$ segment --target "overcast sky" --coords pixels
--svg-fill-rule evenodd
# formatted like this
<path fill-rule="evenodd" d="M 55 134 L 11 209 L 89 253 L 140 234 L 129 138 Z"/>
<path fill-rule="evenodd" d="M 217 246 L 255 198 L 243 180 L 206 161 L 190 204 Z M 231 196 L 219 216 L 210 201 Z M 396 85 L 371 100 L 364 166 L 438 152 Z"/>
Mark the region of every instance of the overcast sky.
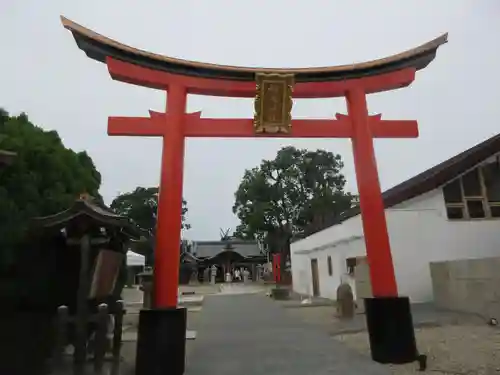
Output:
<path fill-rule="evenodd" d="M 101 191 L 108 204 L 118 193 L 132 190 L 137 186 L 153 186 L 158 184 L 161 143 L 159 139 L 107 137 L 107 116 L 146 116 L 149 109 L 164 111 L 164 93 L 112 81 L 104 64 L 88 59 L 77 47 L 70 33 L 61 26 L 59 16 L 64 15 L 72 20 L 109 37 L 139 48 L 170 56 L 222 64 L 277 67 L 303 67 L 333 65 L 365 61 L 397 53 L 419 45 L 449 31 L 449 43 L 439 49 L 437 59 L 418 75 L 411 88 L 369 96 L 370 112 L 381 112 L 386 119 L 418 119 L 421 137 L 409 140 L 377 140 L 376 149 L 382 188 L 387 189 L 499 132 L 500 126 L 500 2 L 496 0 L 407 0 L 403 1 L 277 0 L 95 0 L 78 1 L 58 0 L 0 0 L 0 106 L 15 114 L 24 110 L 35 124 L 58 131 L 66 146 L 78 151 L 87 150 L 104 178 Z M 264 158 L 272 158 L 281 146 L 290 144 L 310 149 L 323 148 L 342 155 L 349 189 L 355 193 L 356 187 L 350 140 L 252 140 L 198 139 L 188 141 L 186 149 L 184 195 L 188 202 L 191 229 L 185 235 L 192 240 L 219 239 L 219 228 L 235 228 L 238 223 L 231 210 L 236 190 L 244 170 L 256 166 Z M 252 100 L 189 96 L 188 108 L 191 112 L 201 110 L 206 117 L 252 117 L 253 109 Z M 343 98 L 326 100 L 300 100 L 295 102 L 293 112 L 296 117 L 327 117 L 346 110 Z"/>

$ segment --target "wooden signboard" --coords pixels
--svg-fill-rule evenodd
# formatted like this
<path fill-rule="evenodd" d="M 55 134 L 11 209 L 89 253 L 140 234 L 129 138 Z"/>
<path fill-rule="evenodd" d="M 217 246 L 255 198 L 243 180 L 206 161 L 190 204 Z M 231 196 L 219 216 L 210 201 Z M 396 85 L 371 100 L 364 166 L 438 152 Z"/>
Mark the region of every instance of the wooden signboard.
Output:
<path fill-rule="evenodd" d="M 99 299 L 107 297 L 113 292 L 120 269 L 125 255 L 118 252 L 105 249 L 101 249 L 97 257 L 96 258 L 90 291 L 89 299 Z"/>
<path fill-rule="evenodd" d="M 255 106 L 254 125 L 256 133 L 288 133 L 291 126 L 291 111 L 293 104 L 292 94 L 294 81 L 294 76 L 291 74 L 270 74 L 258 73 L 256 77 L 257 91 L 255 101 Z"/>

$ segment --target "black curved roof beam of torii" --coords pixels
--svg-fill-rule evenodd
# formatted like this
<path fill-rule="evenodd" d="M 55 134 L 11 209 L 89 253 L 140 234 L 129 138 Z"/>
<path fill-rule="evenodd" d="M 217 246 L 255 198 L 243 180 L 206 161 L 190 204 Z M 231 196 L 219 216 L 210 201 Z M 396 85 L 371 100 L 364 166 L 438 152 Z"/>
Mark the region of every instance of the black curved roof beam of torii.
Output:
<path fill-rule="evenodd" d="M 33 218 L 32 223 L 33 228 L 44 229 L 48 228 L 61 227 L 74 219 L 83 216 L 89 217 L 104 226 L 110 226 L 122 229 L 123 233 L 130 238 L 135 239 L 139 239 L 141 235 L 141 231 L 132 224 L 128 217 L 118 215 L 86 199 L 77 199 L 69 209 L 49 216 Z"/>
<path fill-rule="evenodd" d="M 62 25 L 71 32 L 79 48 L 84 51 L 89 58 L 105 63 L 108 57 L 154 70 L 162 71 L 178 75 L 225 80 L 240 81 L 255 81 L 256 73 L 274 73 L 293 74 L 296 83 L 338 81 L 360 78 L 394 72 L 407 68 L 418 70 L 425 68 L 435 57 L 438 48 L 447 42 L 448 34 L 444 34 L 433 40 L 420 46 L 392 56 L 366 62 L 345 65 L 322 67 L 300 68 L 259 68 L 222 65 L 198 62 L 175 58 L 157 54 L 134 48 L 101 35 L 74 22 L 61 16 Z"/>

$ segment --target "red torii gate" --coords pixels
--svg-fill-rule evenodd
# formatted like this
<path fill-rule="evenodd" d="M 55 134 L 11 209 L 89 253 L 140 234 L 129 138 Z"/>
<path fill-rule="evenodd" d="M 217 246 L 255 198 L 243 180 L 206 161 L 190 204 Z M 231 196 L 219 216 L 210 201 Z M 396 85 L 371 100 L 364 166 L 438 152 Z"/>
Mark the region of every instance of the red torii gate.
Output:
<path fill-rule="evenodd" d="M 417 122 L 413 120 L 382 120 L 381 115 L 368 116 L 366 94 L 396 89 L 407 86 L 413 82 L 417 70 L 425 68 L 434 58 L 438 47 L 447 41 L 446 34 L 424 45 L 388 58 L 354 65 L 321 68 L 277 69 L 246 68 L 199 63 L 161 56 L 129 47 L 95 33 L 63 17 L 63 25 L 72 32 L 77 44 L 89 57 L 106 63 L 111 77 L 115 80 L 168 92 L 165 113 L 150 111 L 150 117 L 109 117 L 108 134 L 120 136 L 161 136 L 163 140 L 154 276 L 156 313 L 141 312 L 141 328 L 148 339 L 139 340 L 138 346 L 149 347 L 146 341 L 169 347 L 154 359 L 138 348 L 138 373 L 151 370 L 153 361 L 164 363 L 166 357 L 183 355 L 183 349 L 176 348 L 171 339 L 159 338 L 158 327 L 163 327 L 159 312 L 178 310 L 179 249 L 181 226 L 184 145 L 186 137 L 268 137 L 351 138 L 370 276 L 374 298 L 366 300 L 368 325 L 373 359 L 382 362 L 407 362 L 417 357 L 408 298 L 398 296 L 397 288 L 372 138 L 418 138 Z M 187 94 L 250 98 L 256 98 L 256 116 L 252 119 L 221 119 L 201 117 L 201 112 L 186 113 Z M 292 92 L 294 98 L 327 98 L 344 96 L 347 101 L 348 115 L 337 114 L 335 119 L 291 120 Z M 387 334 L 387 326 L 399 324 L 399 339 Z M 183 373 L 184 367 L 179 363 L 173 373 Z M 404 350 L 395 348 L 403 344 Z"/>
<path fill-rule="evenodd" d="M 231 119 L 201 118 L 201 112 L 185 114 L 186 99 L 188 92 L 199 94 L 239 97 L 255 97 L 255 83 L 233 82 L 229 85 L 223 81 L 177 76 L 164 72 L 155 71 L 108 57 L 106 63 L 113 79 L 148 87 L 162 87 L 168 92 L 166 113 L 150 112 L 150 117 L 109 117 L 107 134 L 123 136 L 163 136 L 163 150 L 157 237 L 157 250 L 155 260 L 156 303 L 158 307 L 171 307 L 177 305 L 178 261 L 178 244 L 180 240 L 180 215 L 176 213 L 182 193 L 184 143 L 185 137 L 294 137 L 323 138 L 352 138 L 353 148 L 368 256 L 370 265 L 373 292 L 375 296 L 397 296 L 397 291 L 374 152 L 372 138 L 385 138 L 418 137 L 417 121 L 412 120 L 381 120 L 381 115 L 368 116 L 365 97 L 366 91 L 372 92 L 387 90 L 395 85 L 406 86 L 414 80 L 415 69 L 407 69 L 394 73 L 339 83 L 297 84 L 294 88 L 294 98 L 332 97 L 345 92 L 348 102 L 348 116 L 337 114 L 335 119 L 316 119 L 292 120 L 289 133 L 256 133 L 253 119 Z M 315 86 L 324 85 L 324 90 L 318 90 Z M 377 248 L 376 253 L 369 250 Z"/>

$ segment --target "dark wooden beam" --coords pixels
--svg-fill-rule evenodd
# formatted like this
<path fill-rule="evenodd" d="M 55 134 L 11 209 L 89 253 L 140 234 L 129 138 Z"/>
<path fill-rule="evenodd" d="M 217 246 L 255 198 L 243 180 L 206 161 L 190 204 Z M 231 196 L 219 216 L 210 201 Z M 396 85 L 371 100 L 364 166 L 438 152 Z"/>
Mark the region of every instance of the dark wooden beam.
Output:
<path fill-rule="evenodd" d="M 16 153 L 8 151 L 2 150 L 0 150 L 0 166 L 4 166 L 11 165 L 13 161 L 16 156 Z"/>

